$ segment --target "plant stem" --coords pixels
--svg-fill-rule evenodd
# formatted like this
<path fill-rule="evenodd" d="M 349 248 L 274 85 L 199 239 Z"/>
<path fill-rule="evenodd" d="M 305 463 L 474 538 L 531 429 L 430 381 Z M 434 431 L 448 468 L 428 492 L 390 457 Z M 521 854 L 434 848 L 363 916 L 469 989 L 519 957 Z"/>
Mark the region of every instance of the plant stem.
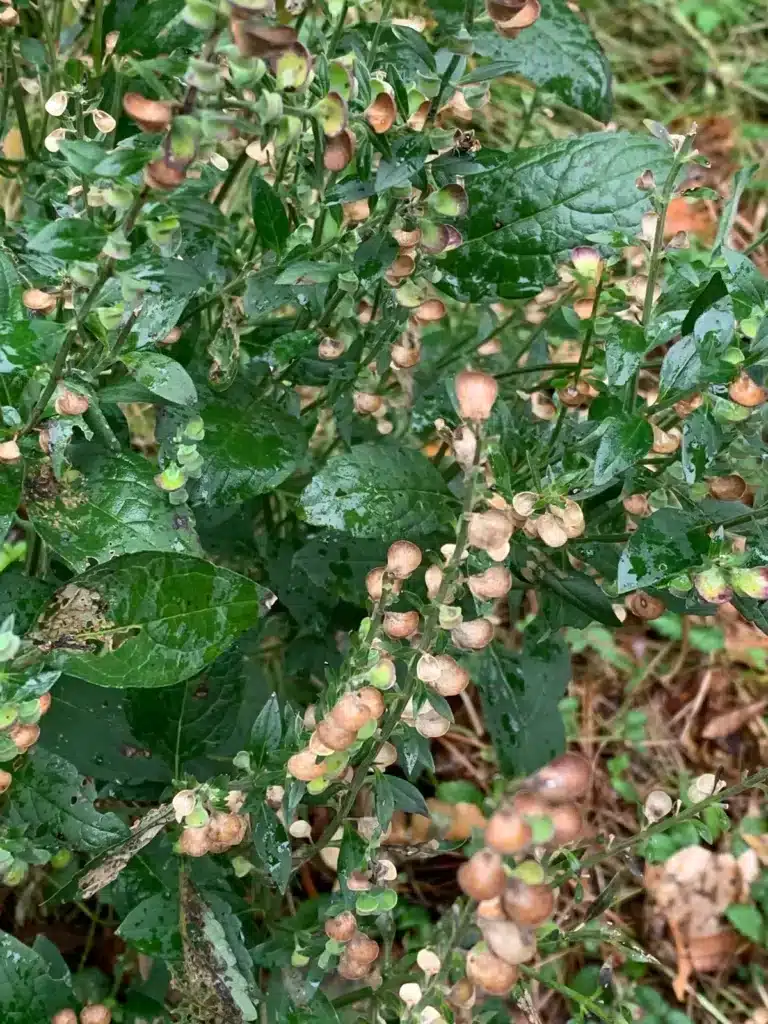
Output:
<path fill-rule="evenodd" d="M 231 190 L 240 171 L 248 159 L 245 149 L 241 152 L 231 165 L 225 178 L 214 200 L 214 206 L 220 207 Z"/>
<path fill-rule="evenodd" d="M 327 55 L 328 59 L 332 59 L 334 55 L 337 46 L 342 34 L 346 17 L 349 7 L 349 0 L 343 0 L 342 6 L 334 28 L 333 33 L 328 45 Z"/>
<path fill-rule="evenodd" d="M 537 971 L 522 963 L 519 967 L 520 972 L 530 979 L 538 981 L 546 987 L 559 993 L 576 1003 L 581 1007 L 608 1024 L 617 1024 L 618 1018 L 602 1007 L 589 997 L 563 984 L 544 977 Z"/>
<path fill-rule="evenodd" d="M 18 81 L 18 76 L 12 44 L 12 34 L 9 34 L 8 49 L 7 80 L 5 87 L 11 94 L 16 112 L 19 129 L 22 139 L 26 159 L 34 159 L 35 152 L 24 102 L 24 93 Z"/>
<path fill-rule="evenodd" d="M 454 54 L 446 68 L 440 81 L 438 89 L 436 94 L 432 101 L 425 124 L 425 130 L 431 125 L 436 117 L 441 105 L 443 95 L 460 61 L 460 54 Z"/>
<path fill-rule="evenodd" d="M 368 66 L 373 71 L 382 34 L 385 28 L 389 27 L 389 18 L 394 0 L 384 0 L 380 16 L 375 29 L 368 58 Z"/>
<path fill-rule="evenodd" d="M 94 65 L 94 73 L 97 77 L 101 74 L 103 53 L 103 20 L 104 0 L 94 0 L 94 12 L 93 29 L 91 47 Z"/>

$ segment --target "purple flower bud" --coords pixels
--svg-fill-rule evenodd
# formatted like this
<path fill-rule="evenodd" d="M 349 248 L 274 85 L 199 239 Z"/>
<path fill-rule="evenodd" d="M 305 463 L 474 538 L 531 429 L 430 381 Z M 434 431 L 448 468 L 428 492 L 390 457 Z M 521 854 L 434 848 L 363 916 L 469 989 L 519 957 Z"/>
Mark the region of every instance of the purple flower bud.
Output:
<path fill-rule="evenodd" d="M 733 592 L 721 570 L 716 566 L 694 575 L 693 580 L 696 591 L 706 601 L 716 604 L 724 604 L 731 599 Z"/>
<path fill-rule="evenodd" d="M 741 568 L 733 570 L 731 574 L 731 582 L 738 593 L 750 598 L 761 601 L 768 599 L 768 567 L 761 567 L 757 568 Z"/>

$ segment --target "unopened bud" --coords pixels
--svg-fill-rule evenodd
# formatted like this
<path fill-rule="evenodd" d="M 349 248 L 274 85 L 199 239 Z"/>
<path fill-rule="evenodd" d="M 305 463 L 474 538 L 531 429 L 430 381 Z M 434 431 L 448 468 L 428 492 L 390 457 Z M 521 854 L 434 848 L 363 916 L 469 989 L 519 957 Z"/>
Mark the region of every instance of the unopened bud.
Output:
<path fill-rule="evenodd" d="M 434 975 L 440 972 L 441 966 L 441 960 L 433 950 L 427 949 L 421 949 L 417 955 L 417 964 L 424 973 L 428 975 Z"/>

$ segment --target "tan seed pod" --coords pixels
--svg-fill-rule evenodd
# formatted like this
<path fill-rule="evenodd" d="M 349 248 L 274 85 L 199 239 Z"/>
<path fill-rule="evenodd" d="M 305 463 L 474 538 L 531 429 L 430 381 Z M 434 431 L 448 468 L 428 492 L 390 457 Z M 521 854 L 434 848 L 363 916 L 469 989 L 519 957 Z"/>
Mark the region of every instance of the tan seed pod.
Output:
<path fill-rule="evenodd" d="M 380 747 L 373 763 L 379 768 L 384 769 L 396 763 L 398 759 L 398 754 L 396 749 L 393 744 L 386 742 Z"/>
<path fill-rule="evenodd" d="M 384 714 L 385 708 L 384 701 L 378 689 L 371 686 L 366 686 L 356 692 L 356 696 L 367 708 L 370 717 L 378 719 Z"/>
<path fill-rule="evenodd" d="M 530 885 L 518 879 L 512 878 L 501 898 L 503 907 L 509 919 L 519 925 L 527 927 L 537 927 L 552 916 L 555 900 L 554 894 L 547 884 Z"/>
<path fill-rule="evenodd" d="M 81 1024 L 111 1024 L 112 1018 L 111 1010 L 106 1006 L 102 1004 L 93 1004 L 81 1010 L 79 1019 Z"/>
<path fill-rule="evenodd" d="M 532 515 L 539 500 L 539 496 L 536 492 L 528 491 L 523 491 L 514 495 L 511 503 L 514 513 L 522 519 L 526 519 Z"/>
<path fill-rule="evenodd" d="M 207 855 L 210 851 L 207 827 L 200 828 L 185 828 L 182 832 L 179 842 L 179 850 L 184 855 L 197 858 Z"/>
<path fill-rule="evenodd" d="M 5 28 L 13 28 L 19 25 L 20 20 L 19 15 L 15 8 L 11 6 L 7 6 L 0 10 L 0 27 Z"/>
<path fill-rule="evenodd" d="M 331 361 L 337 359 L 344 354 L 346 347 L 344 341 L 337 338 L 326 337 L 319 343 L 317 351 L 319 358 L 326 361 Z"/>
<path fill-rule="evenodd" d="M 86 396 L 62 387 L 59 391 L 54 403 L 54 408 L 59 415 L 83 415 L 89 409 L 89 401 Z"/>
<path fill-rule="evenodd" d="M 393 639 L 404 639 L 410 637 L 418 630 L 420 618 L 418 611 L 412 610 L 405 612 L 385 612 L 383 620 L 383 629 L 387 636 Z"/>
<path fill-rule="evenodd" d="M 491 643 L 494 633 L 493 624 L 486 618 L 477 619 L 463 622 L 451 630 L 451 640 L 456 647 L 469 650 L 479 650 L 485 648 Z"/>
<path fill-rule="evenodd" d="M 451 1005 L 459 1009 L 471 1009 L 474 1005 L 476 1001 L 476 993 L 475 988 L 471 981 L 467 978 L 462 978 L 453 985 L 448 994 L 448 1000 Z"/>
<path fill-rule="evenodd" d="M 424 653 L 419 659 L 417 663 L 416 670 L 417 677 L 420 681 L 428 683 L 433 683 L 439 678 L 441 671 L 440 665 L 437 657 L 428 653 Z"/>
<path fill-rule="evenodd" d="M 506 856 L 514 855 L 521 852 L 529 846 L 532 840 L 532 831 L 530 826 L 516 809 L 510 808 L 501 808 L 492 815 L 486 828 L 485 841 L 490 848 Z"/>
<path fill-rule="evenodd" d="M 322 758 L 330 756 L 334 753 L 333 749 L 329 747 L 321 741 L 315 726 L 308 742 L 308 749 L 312 754 Z"/>
<path fill-rule="evenodd" d="M 315 754 L 308 750 L 303 750 L 289 758 L 286 766 L 288 773 L 295 778 L 306 782 L 319 778 L 325 773 L 325 769 L 323 765 L 318 763 Z"/>
<path fill-rule="evenodd" d="M 382 566 L 374 569 L 369 572 L 366 577 L 366 587 L 369 597 L 372 601 L 378 601 L 382 598 L 384 583 L 384 578 L 387 571 L 387 566 Z M 396 595 L 400 592 L 402 585 L 401 581 L 396 580 L 389 578 L 391 595 Z"/>
<path fill-rule="evenodd" d="M 57 296 L 38 289 L 28 289 L 22 293 L 22 304 L 29 310 L 37 313 L 48 314 L 55 310 L 57 303 Z"/>
<path fill-rule="evenodd" d="M 415 727 L 417 732 L 421 735 L 427 738 L 436 738 L 445 735 L 450 729 L 451 725 L 451 721 L 441 715 L 433 708 L 427 704 L 417 713 Z"/>
<path fill-rule="evenodd" d="M 0 770 L 0 794 L 4 793 L 12 786 L 12 774 L 4 770 Z"/>
<path fill-rule="evenodd" d="M 372 415 L 380 409 L 384 403 L 382 397 L 375 394 L 363 392 L 355 392 L 353 396 L 353 402 L 355 410 L 359 415 Z"/>
<path fill-rule="evenodd" d="M 507 879 L 501 856 L 497 853 L 488 849 L 481 849 L 460 867 L 457 874 L 457 882 L 464 893 L 473 899 L 480 900 L 487 900 L 500 896 L 506 886 Z"/>
<path fill-rule="evenodd" d="M 536 529 L 539 537 L 546 546 L 552 548 L 558 548 L 564 546 L 569 538 L 564 525 L 556 516 L 549 512 L 546 512 L 536 519 Z"/>
<path fill-rule="evenodd" d="M 490 509 L 483 512 L 472 513 L 469 520 L 468 529 L 468 544 L 472 547 L 478 548 L 483 550 L 496 549 L 507 543 L 512 535 L 514 526 L 510 518 L 506 513 L 496 509 Z"/>
<path fill-rule="evenodd" d="M 474 432 L 465 424 L 461 424 L 454 431 L 452 435 L 452 450 L 454 458 L 461 468 L 466 472 L 474 465 L 477 451 L 477 438 Z"/>
<path fill-rule="evenodd" d="M 550 399 L 548 394 L 544 392 L 535 392 L 530 395 L 532 415 L 538 419 L 546 421 L 552 421 L 557 415 L 557 411 L 555 406 Z"/>
<path fill-rule="evenodd" d="M 358 930 L 351 938 L 345 949 L 345 954 L 350 960 L 362 963 L 369 964 L 376 960 L 380 951 L 379 943 Z"/>
<path fill-rule="evenodd" d="M 498 393 L 498 385 L 495 379 L 489 374 L 477 371 L 466 370 L 459 373 L 455 380 L 455 390 L 460 413 L 463 418 L 470 421 L 486 421 L 489 417 Z"/>
<path fill-rule="evenodd" d="M 139 127 L 148 132 L 163 132 L 169 127 L 171 119 L 171 106 L 169 102 L 148 99 L 136 92 L 130 92 L 123 95 L 123 108 L 126 113 Z"/>
<path fill-rule="evenodd" d="M 549 505 L 549 512 L 559 520 L 565 531 L 569 539 L 575 538 L 580 536 L 584 533 L 585 527 L 585 519 L 581 507 L 573 499 L 566 498 L 563 507 L 556 505 Z"/>
<path fill-rule="evenodd" d="M 421 230 L 417 228 L 412 230 L 393 230 L 392 235 L 395 240 L 402 249 L 411 249 L 418 245 L 421 238 Z"/>
<path fill-rule="evenodd" d="M 339 172 L 345 169 L 353 158 L 356 147 L 356 137 L 349 129 L 344 128 L 339 134 L 327 139 L 323 159 L 325 169 L 332 172 Z"/>
<path fill-rule="evenodd" d="M 729 387 L 728 392 L 731 400 L 742 406 L 749 408 L 757 407 L 766 401 L 767 394 L 765 389 L 757 384 L 752 379 L 746 372 L 741 372 L 737 379 Z"/>
<path fill-rule="evenodd" d="M 744 497 L 747 489 L 746 482 L 737 473 L 724 476 L 711 478 L 707 482 L 710 495 L 719 500 L 739 500 Z"/>
<path fill-rule="evenodd" d="M 415 269 L 415 262 L 412 256 L 401 253 L 388 268 L 386 274 L 387 281 L 391 286 L 395 287 L 403 280 L 412 275 Z"/>
<path fill-rule="evenodd" d="M 349 730 L 342 727 L 329 717 L 320 722 L 315 730 L 321 743 L 335 751 L 342 751 L 347 749 L 355 742 L 356 736 L 356 731 Z"/>
<path fill-rule="evenodd" d="M 326 936 L 336 941 L 346 943 L 354 936 L 357 930 L 357 923 L 353 913 L 347 910 L 332 918 L 326 920 L 324 928 Z"/>
<path fill-rule="evenodd" d="M 477 944 L 468 954 L 466 964 L 466 971 L 469 982 L 491 995 L 504 996 L 510 991 L 517 981 L 518 977 L 518 972 L 515 966 L 506 963 L 493 954 L 484 944 Z"/>
<path fill-rule="evenodd" d="M 360 871 L 354 871 L 348 876 L 347 885 L 350 891 L 369 891 L 372 887 L 372 883 L 367 875 Z"/>
<path fill-rule="evenodd" d="M 681 433 L 677 428 L 673 428 L 669 431 L 662 430 L 655 424 L 651 424 L 653 432 L 653 437 L 652 452 L 659 454 L 671 454 L 675 452 L 679 449 L 682 439 Z"/>
<path fill-rule="evenodd" d="M 625 604 L 629 611 L 637 617 L 646 620 L 653 620 L 658 618 L 666 612 L 666 607 L 664 603 L 660 598 L 652 596 L 642 591 L 637 591 L 629 595 L 625 600 Z"/>
<path fill-rule="evenodd" d="M 427 595 L 430 600 L 434 600 L 439 593 L 443 578 L 443 571 L 440 566 L 433 564 L 426 569 L 425 576 L 425 582 L 427 590 Z"/>
<path fill-rule="evenodd" d="M 360 223 L 366 220 L 370 215 L 370 207 L 367 199 L 360 199 L 362 200 L 353 201 L 342 205 L 344 217 L 347 223 L 354 224 Z"/>
<path fill-rule="evenodd" d="M 10 730 L 9 734 L 10 738 L 18 749 L 19 753 L 24 753 L 39 741 L 40 733 L 40 729 L 38 725 L 34 724 L 16 724 Z"/>
<path fill-rule="evenodd" d="M 470 576 L 467 581 L 471 593 L 480 600 L 492 600 L 504 597 L 510 590 L 513 582 L 511 574 L 506 567 L 499 565 L 490 567 L 480 574 Z"/>
<path fill-rule="evenodd" d="M 412 316 L 415 321 L 420 324 L 427 324 L 440 321 L 445 317 L 447 311 L 444 303 L 438 299 L 430 299 L 420 304 L 414 312 Z"/>
<path fill-rule="evenodd" d="M 344 694 L 331 710 L 328 716 L 336 726 L 348 732 L 356 733 L 370 720 L 372 716 L 368 706 L 356 693 L 349 692 Z"/>
<path fill-rule="evenodd" d="M 528 781 L 528 787 L 547 801 L 558 802 L 580 799 L 585 795 L 589 786 L 592 772 L 591 766 L 588 760 L 579 754 L 569 752 L 560 756 L 534 774 Z"/>
<path fill-rule="evenodd" d="M 173 327 L 157 344 L 168 347 L 177 343 L 180 339 L 182 335 L 182 331 L 180 327 Z"/>
<path fill-rule="evenodd" d="M 145 166 L 144 171 L 145 184 L 151 188 L 162 190 L 172 190 L 180 186 L 185 179 L 186 175 L 184 170 L 178 167 L 169 165 L 164 159 L 159 159 Z"/>
<path fill-rule="evenodd" d="M 21 451 L 15 439 L 0 443 L 0 463 L 16 463 L 21 457 Z"/>
<path fill-rule="evenodd" d="M 77 1020 L 77 1016 L 74 1010 L 70 1009 L 63 1009 L 52 1016 L 50 1024 L 78 1024 Z"/>
<path fill-rule="evenodd" d="M 678 401 L 673 407 L 677 415 L 682 419 L 688 416 L 702 405 L 703 401 L 703 397 L 700 393 L 689 398 Z"/>
<path fill-rule="evenodd" d="M 567 844 L 581 838 L 584 832 L 583 818 L 580 810 L 573 804 L 567 803 L 554 806 L 546 802 L 536 794 L 523 791 L 515 795 L 513 806 L 517 812 L 528 818 L 544 817 L 550 820 L 554 829 L 552 844 L 558 846 Z"/>
<path fill-rule="evenodd" d="M 468 672 L 451 657 L 447 655 L 436 655 L 435 659 L 439 669 L 439 676 L 432 682 L 426 683 L 439 694 L 444 697 L 456 696 L 464 691 L 471 681 Z"/>
<path fill-rule="evenodd" d="M 638 517 L 646 517 L 651 514 L 651 510 L 647 495 L 638 493 L 629 496 L 623 499 L 623 506 L 626 512 L 630 515 Z"/>
<path fill-rule="evenodd" d="M 422 551 L 417 545 L 401 539 L 390 546 L 387 553 L 387 570 L 394 577 L 398 579 L 407 579 L 419 566 L 422 560 Z"/>
<path fill-rule="evenodd" d="M 482 935 L 490 950 L 498 957 L 506 963 L 512 965 L 518 965 L 533 959 L 536 953 L 536 942 L 534 933 L 520 927 L 512 921 L 480 921 Z"/>
<path fill-rule="evenodd" d="M 419 339 L 403 336 L 399 341 L 392 345 L 390 352 L 390 358 L 395 367 L 403 369 L 409 369 L 417 365 L 420 359 L 421 345 Z"/>
<path fill-rule="evenodd" d="M 498 920 L 505 920 L 506 916 L 501 901 L 501 895 L 491 899 L 479 901 L 476 912 L 477 919 Z"/>
<path fill-rule="evenodd" d="M 382 91 L 365 110 L 364 116 L 372 130 L 377 134 L 383 134 L 390 130 L 396 119 L 397 111 L 393 97 L 387 91 Z"/>
<path fill-rule="evenodd" d="M 222 852 L 242 842 L 247 832 L 247 818 L 243 815 L 231 813 L 215 812 L 211 817 L 207 827 L 208 838 L 212 852 Z"/>
<path fill-rule="evenodd" d="M 340 976 L 346 980 L 353 981 L 359 981 L 366 977 L 371 966 L 367 963 L 350 959 L 345 950 L 340 959 L 337 970 Z"/>

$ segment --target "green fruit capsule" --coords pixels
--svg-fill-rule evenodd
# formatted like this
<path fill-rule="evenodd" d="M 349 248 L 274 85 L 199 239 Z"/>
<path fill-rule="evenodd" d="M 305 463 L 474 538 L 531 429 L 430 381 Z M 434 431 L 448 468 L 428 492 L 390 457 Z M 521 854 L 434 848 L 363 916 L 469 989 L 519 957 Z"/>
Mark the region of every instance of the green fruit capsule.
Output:
<path fill-rule="evenodd" d="M 531 860 L 526 860 L 515 867 L 512 873 L 514 877 L 518 878 L 527 885 L 538 885 L 543 883 L 545 876 L 543 869 L 538 862 Z"/>
<path fill-rule="evenodd" d="M 357 739 L 363 741 L 369 739 L 376 731 L 378 724 L 377 720 L 372 719 L 365 723 L 357 733 Z"/>
<path fill-rule="evenodd" d="M 10 887 L 14 887 L 20 884 L 24 879 L 28 872 L 28 866 L 24 861 L 18 860 L 14 860 L 9 868 L 3 874 L 2 880 L 4 884 Z"/>
<path fill-rule="evenodd" d="M 311 795 L 318 795 L 324 792 L 331 783 L 325 778 L 321 777 L 319 778 L 313 779 L 307 782 L 307 792 Z"/>
<path fill-rule="evenodd" d="M 0 730 L 9 728 L 16 720 L 18 716 L 18 710 L 16 705 L 8 704 L 0 706 Z"/>
<path fill-rule="evenodd" d="M 42 711 L 40 703 L 37 699 L 29 701 L 25 701 L 18 706 L 18 719 L 23 724 L 36 724 L 42 716 Z"/>
<path fill-rule="evenodd" d="M 734 569 L 731 573 L 731 583 L 737 592 L 752 599 L 762 601 L 768 599 L 768 567 L 761 567 L 757 568 L 742 568 Z"/>
<path fill-rule="evenodd" d="M 714 566 L 697 574 L 693 578 L 694 587 L 699 595 L 706 601 L 716 604 L 723 604 L 729 601 L 734 593 L 729 585 L 723 572 L 717 567 Z"/>
<path fill-rule="evenodd" d="M 68 866 L 72 861 L 73 857 L 72 852 L 67 849 L 61 849 L 52 856 L 50 862 L 50 866 L 55 870 L 62 870 Z"/>

